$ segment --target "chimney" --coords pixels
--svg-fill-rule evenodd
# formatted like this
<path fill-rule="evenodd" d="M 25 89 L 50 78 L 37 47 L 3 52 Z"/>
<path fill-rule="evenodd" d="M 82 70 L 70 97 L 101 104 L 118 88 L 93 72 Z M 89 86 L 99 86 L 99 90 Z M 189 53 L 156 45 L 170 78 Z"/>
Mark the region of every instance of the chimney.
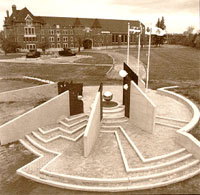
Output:
<path fill-rule="evenodd" d="M 14 13 L 16 10 L 16 5 L 12 5 L 12 12 Z"/>
<path fill-rule="evenodd" d="M 7 17 L 9 17 L 9 11 L 7 10 L 6 9 Z"/>

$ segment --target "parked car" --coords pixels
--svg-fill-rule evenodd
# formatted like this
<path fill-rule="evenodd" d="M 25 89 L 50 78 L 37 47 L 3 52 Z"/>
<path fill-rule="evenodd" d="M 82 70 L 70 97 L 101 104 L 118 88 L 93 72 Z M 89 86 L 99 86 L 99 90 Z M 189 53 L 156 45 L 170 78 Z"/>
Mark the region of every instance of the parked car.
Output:
<path fill-rule="evenodd" d="M 35 58 L 40 57 L 40 52 L 39 52 L 36 50 L 28 50 L 30 51 L 26 54 L 26 58 Z"/>
<path fill-rule="evenodd" d="M 63 50 L 61 51 L 59 51 L 59 55 L 62 56 L 75 56 L 76 54 L 76 53 L 72 51 L 73 50 L 67 48 L 63 48 Z"/>

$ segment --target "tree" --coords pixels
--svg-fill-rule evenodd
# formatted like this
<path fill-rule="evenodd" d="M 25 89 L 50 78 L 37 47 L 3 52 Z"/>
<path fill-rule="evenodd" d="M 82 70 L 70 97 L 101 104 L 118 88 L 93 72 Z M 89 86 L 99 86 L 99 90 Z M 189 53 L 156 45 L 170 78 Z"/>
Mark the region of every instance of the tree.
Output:
<path fill-rule="evenodd" d="M 19 47 L 20 48 L 21 48 L 15 40 L 15 38 L 13 37 L 7 37 L 9 38 L 4 38 L 2 42 L 2 48 L 4 51 L 6 56 L 7 53 L 13 53 L 11 52 L 15 53 Z"/>
<path fill-rule="evenodd" d="M 188 46 L 194 47 L 195 45 L 195 43 L 194 43 L 197 36 L 198 35 L 193 34 L 194 28 L 193 26 L 188 26 L 186 31 L 184 31 L 183 35 L 184 33 L 185 37 L 182 42 L 183 45 Z"/>
<path fill-rule="evenodd" d="M 159 17 L 158 20 L 156 24 L 156 26 L 160 28 L 160 24 L 161 24 Z"/>
<path fill-rule="evenodd" d="M 160 23 L 160 26 L 159 27 L 163 30 L 167 29 L 166 28 L 165 21 L 164 22 L 164 18 L 163 15 Z"/>
<path fill-rule="evenodd" d="M 191 34 L 193 34 L 194 28 L 193 26 L 188 26 L 186 32 L 185 30 L 183 34 L 187 36 Z"/>
<path fill-rule="evenodd" d="M 48 40 L 47 39 L 46 37 L 43 42 L 40 43 L 38 47 L 42 49 L 42 50 L 45 55 L 45 50 L 49 48 L 50 45 Z"/>

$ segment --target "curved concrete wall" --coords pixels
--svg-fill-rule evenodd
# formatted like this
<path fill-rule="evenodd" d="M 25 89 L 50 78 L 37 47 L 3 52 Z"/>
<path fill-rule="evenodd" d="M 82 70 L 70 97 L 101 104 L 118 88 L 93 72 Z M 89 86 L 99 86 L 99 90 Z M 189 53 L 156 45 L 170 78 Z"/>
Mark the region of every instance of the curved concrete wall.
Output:
<path fill-rule="evenodd" d="M 197 158 L 200 159 L 200 142 L 192 135 L 188 132 L 190 131 L 198 124 L 200 117 L 200 113 L 196 105 L 192 102 L 183 96 L 175 93 L 171 91 L 168 91 L 164 88 L 160 88 L 162 89 L 158 89 L 158 93 L 162 95 L 166 95 L 182 103 L 190 110 L 193 115 L 193 117 L 192 119 L 187 125 L 180 129 L 176 131 L 176 135 L 175 140 L 176 142 L 184 147 L 190 152 Z"/>

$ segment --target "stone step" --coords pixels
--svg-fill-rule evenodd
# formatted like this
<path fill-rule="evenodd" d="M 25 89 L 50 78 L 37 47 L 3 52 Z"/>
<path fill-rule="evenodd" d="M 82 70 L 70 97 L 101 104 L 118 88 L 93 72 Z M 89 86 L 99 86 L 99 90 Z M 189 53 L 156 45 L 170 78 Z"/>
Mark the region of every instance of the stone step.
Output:
<path fill-rule="evenodd" d="M 182 181 L 200 173 L 200 164 L 198 160 L 194 162 L 189 164 L 187 168 L 183 167 L 180 167 L 175 170 L 171 170 L 166 173 L 164 172 L 160 174 L 148 175 L 147 177 L 146 175 L 138 177 L 132 176 L 120 178 L 92 178 L 75 176 L 71 175 L 57 174 L 56 172 L 46 171 L 44 169 L 39 172 L 44 175 L 41 177 L 46 180 L 50 180 L 55 182 L 59 185 L 68 185 L 77 187 L 73 189 L 84 189 L 88 191 L 127 191 L 127 189 L 139 190 L 154 187 L 159 187 Z M 69 189 L 69 186 L 65 187 Z"/>
<path fill-rule="evenodd" d="M 176 167 L 181 167 L 185 165 L 189 164 L 195 161 L 196 159 L 192 156 L 193 155 L 188 153 L 180 157 L 175 156 L 177 155 L 172 156 L 175 158 L 173 159 L 166 158 L 166 160 L 165 162 L 161 162 L 158 164 L 159 163 L 154 164 L 154 162 L 149 163 L 145 163 L 139 158 L 137 158 L 136 153 L 127 141 L 127 140 L 120 130 L 117 133 L 119 137 L 119 142 L 121 149 L 121 153 L 127 173 L 136 173 L 133 175 L 137 176 L 150 175 L 157 174 L 171 170 L 178 168 Z"/>
<path fill-rule="evenodd" d="M 66 129 L 68 128 L 61 126 L 63 125 L 58 125 L 57 127 L 47 130 L 43 130 L 43 128 L 37 128 L 39 129 L 35 131 L 38 132 L 43 135 L 44 135 L 48 138 L 52 138 L 59 135 L 68 136 L 75 134 L 80 131 L 85 129 L 86 128 L 86 124 L 84 124 L 80 126 L 75 129 L 76 128 L 72 129 Z M 76 135 L 75 136 L 76 138 Z"/>
<path fill-rule="evenodd" d="M 67 123 L 63 121 L 59 121 L 59 122 L 65 130 L 67 127 L 67 129 L 73 131 L 79 128 L 81 128 L 87 125 L 88 121 L 87 119 L 81 119 L 81 120 L 76 122 L 72 124 L 67 124 Z"/>
<path fill-rule="evenodd" d="M 72 140 L 79 139 L 76 137 L 79 137 L 85 130 L 86 126 L 82 126 L 84 127 L 80 128 L 75 131 L 71 131 L 63 129 L 56 129 L 53 131 L 47 132 L 47 133 L 40 130 L 40 127 L 38 130 L 31 132 L 34 134 L 38 136 L 47 141 L 48 140 L 53 140 L 58 138 L 59 137 L 65 137 L 67 139 Z"/>
<path fill-rule="evenodd" d="M 152 173 L 147 176 L 146 171 L 144 175 L 137 175 L 134 173 L 128 174 L 128 177 L 110 179 L 112 178 L 87 178 L 81 177 L 74 175 L 69 176 L 58 174 L 55 172 L 49 171 L 45 171 L 45 165 L 50 161 L 54 159 L 58 154 L 54 154 L 44 151 L 43 156 L 33 161 L 27 165 L 17 170 L 18 174 L 33 180 L 46 184 L 64 188 L 68 189 L 90 191 L 121 191 L 134 190 L 138 190 L 156 187 L 159 187 L 182 181 L 200 173 L 200 164 L 198 160 L 191 161 L 186 165 L 180 165 L 179 167 L 157 173 Z M 37 150 L 38 145 L 42 146 L 37 142 L 36 147 L 34 143 L 34 147 Z M 27 135 L 32 139 L 30 140 L 34 140 L 32 135 Z"/>
<path fill-rule="evenodd" d="M 31 162 L 17 170 L 17 172 L 18 174 L 23 176 L 29 174 L 32 176 L 40 176 L 40 169 L 44 166 L 51 160 L 57 156 L 57 154 L 54 154 L 40 149 L 36 146 L 31 143 L 27 138 L 24 138 L 20 140 L 20 143 L 31 152 L 35 154 L 37 157 Z"/>
<path fill-rule="evenodd" d="M 177 119 L 169 119 L 160 117 L 156 117 L 155 123 L 158 125 L 166 126 L 178 129 L 178 128 L 182 128 L 183 127 L 189 123 L 189 121 L 185 121 Z"/>
<path fill-rule="evenodd" d="M 115 113 L 124 112 L 125 108 L 124 110 L 124 107 L 116 107 L 118 108 L 108 109 L 104 109 L 103 107 L 103 112 L 104 114 Z"/>
<path fill-rule="evenodd" d="M 119 112 L 117 113 L 103 113 L 103 118 L 120 118 L 125 116 L 124 113 L 125 112 Z"/>
<path fill-rule="evenodd" d="M 136 167 L 134 168 L 143 167 L 141 168 L 146 167 L 159 166 L 159 164 L 164 164 L 169 162 L 173 162 L 175 160 L 180 158 L 180 159 L 184 158 L 188 155 L 190 155 L 191 156 L 185 148 L 182 148 L 173 152 L 169 153 L 165 154 L 167 155 L 158 156 L 155 158 L 145 158 L 137 147 L 136 145 L 132 146 L 133 142 L 125 131 L 123 131 L 122 133 L 121 128 L 117 127 L 107 126 L 102 126 L 101 131 L 106 132 L 118 132 L 119 139 L 122 145 L 122 148 L 125 154 L 126 154 L 127 162 L 129 163 L 130 167 Z M 126 133 L 126 137 L 125 135 L 124 133 Z M 132 141 L 132 143 L 129 142 Z"/>
<path fill-rule="evenodd" d="M 34 154 L 39 157 L 40 156 L 45 154 L 46 152 L 41 150 L 32 144 L 30 143 L 32 142 L 28 141 L 25 137 L 19 140 L 22 145 L 27 149 Z"/>
<path fill-rule="evenodd" d="M 112 125 L 115 125 L 121 123 L 129 121 L 127 120 L 129 119 L 123 116 L 120 117 L 111 117 L 103 118 L 102 123 L 104 125 L 110 125 L 108 124 Z"/>
<path fill-rule="evenodd" d="M 31 143 L 32 144 L 40 149 L 44 151 L 49 151 L 50 153 L 54 153 L 56 154 L 61 153 L 65 151 L 67 147 L 68 147 L 75 141 L 65 139 L 61 137 L 54 140 L 50 140 L 46 142 L 45 142 L 38 137 L 34 134 L 28 134 L 30 135 L 26 135 L 26 137 Z"/>
<path fill-rule="evenodd" d="M 119 105 L 115 107 L 103 107 L 103 111 L 107 112 L 112 111 L 110 112 L 114 111 L 115 113 L 115 109 L 116 110 L 120 109 L 118 110 L 123 109 L 126 107 L 123 105 Z"/>
<path fill-rule="evenodd" d="M 88 115 L 81 113 L 82 114 L 74 115 L 69 117 L 65 117 L 62 121 L 69 125 L 71 125 L 80 121 L 81 121 L 85 119 L 86 120 L 88 120 Z"/>

